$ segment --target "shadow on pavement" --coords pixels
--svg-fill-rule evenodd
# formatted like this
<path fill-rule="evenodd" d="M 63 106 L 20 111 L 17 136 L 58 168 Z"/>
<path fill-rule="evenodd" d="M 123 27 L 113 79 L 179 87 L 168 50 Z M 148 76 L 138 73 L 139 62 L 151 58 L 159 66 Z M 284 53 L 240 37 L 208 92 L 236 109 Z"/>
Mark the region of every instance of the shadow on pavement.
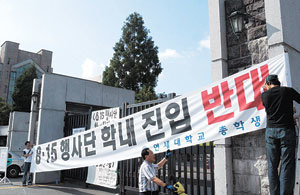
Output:
<path fill-rule="evenodd" d="M 79 187 L 74 187 L 71 188 L 66 186 L 58 185 L 57 186 L 53 185 L 54 186 L 40 186 L 39 189 L 46 189 L 58 191 L 65 193 L 77 195 L 94 195 L 94 193 L 90 193 L 81 191 L 76 189 L 77 188 L 78 188 Z M 80 189 L 84 189 L 82 188 L 80 188 L 79 186 Z"/>

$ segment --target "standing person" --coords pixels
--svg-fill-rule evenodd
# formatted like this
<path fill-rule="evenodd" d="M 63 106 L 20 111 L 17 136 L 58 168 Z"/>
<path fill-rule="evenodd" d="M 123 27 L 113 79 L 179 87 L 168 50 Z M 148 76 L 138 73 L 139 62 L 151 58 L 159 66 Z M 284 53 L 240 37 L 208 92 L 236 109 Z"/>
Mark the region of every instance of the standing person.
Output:
<path fill-rule="evenodd" d="M 300 104 L 300 94 L 292 88 L 288 87 L 282 87 L 277 75 L 270 75 L 266 78 L 264 88 L 266 91 L 262 93 L 261 97 L 267 116 L 267 126 L 265 135 L 267 155 L 268 165 L 268 174 L 270 193 L 272 195 L 292 195 L 295 181 L 295 155 L 296 139 L 293 115 L 293 100 Z M 278 173 L 278 168 L 280 160 L 281 156 L 281 172 L 279 177 Z"/>
<path fill-rule="evenodd" d="M 139 194 L 142 195 L 159 195 L 158 186 L 164 187 L 171 191 L 175 191 L 175 189 L 172 185 L 168 185 L 161 180 L 156 176 L 157 172 L 157 170 L 161 168 L 166 162 L 171 153 L 169 150 L 166 153 L 165 158 L 164 158 L 157 164 L 152 164 L 155 163 L 155 156 L 153 152 L 148 148 L 146 148 L 142 150 L 141 155 L 144 160 L 139 170 Z"/>
<path fill-rule="evenodd" d="M 32 150 L 31 145 L 29 141 L 26 141 L 25 144 L 25 149 L 23 151 L 23 156 L 25 157 L 24 168 L 24 173 L 22 181 L 22 185 L 24 186 L 26 185 L 27 175 L 28 174 L 29 174 L 28 183 L 28 185 L 32 185 L 32 177 L 30 173 L 30 169 L 32 158 L 33 151 Z"/>

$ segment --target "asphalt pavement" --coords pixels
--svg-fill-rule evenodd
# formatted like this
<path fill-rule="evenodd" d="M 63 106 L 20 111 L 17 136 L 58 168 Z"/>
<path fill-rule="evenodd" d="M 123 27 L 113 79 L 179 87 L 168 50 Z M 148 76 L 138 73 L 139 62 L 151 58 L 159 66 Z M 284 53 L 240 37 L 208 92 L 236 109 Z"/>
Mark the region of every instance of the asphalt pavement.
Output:
<path fill-rule="evenodd" d="M 37 185 L 27 186 L 23 187 L 21 182 L 22 178 L 21 176 L 17 178 L 12 178 L 8 179 L 13 183 L 9 184 L 0 184 L 0 195 L 72 195 L 116 195 L 115 193 L 111 193 L 102 191 L 98 189 L 85 188 L 85 186 L 79 185 L 76 183 L 69 182 L 57 184 Z"/>

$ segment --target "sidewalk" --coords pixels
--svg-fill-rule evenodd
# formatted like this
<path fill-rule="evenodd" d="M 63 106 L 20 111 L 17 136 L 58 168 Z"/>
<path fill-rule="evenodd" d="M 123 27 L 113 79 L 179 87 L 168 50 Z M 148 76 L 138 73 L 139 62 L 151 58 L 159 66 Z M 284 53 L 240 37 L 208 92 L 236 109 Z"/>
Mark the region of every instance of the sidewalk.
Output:
<path fill-rule="evenodd" d="M 115 193 L 110 193 L 95 189 L 86 188 L 82 186 L 76 184 L 68 183 L 70 182 L 62 183 L 57 185 L 53 184 L 39 185 L 35 185 L 23 187 L 21 182 L 22 178 L 23 177 L 18 177 L 20 178 L 13 178 L 9 180 L 12 182 L 12 186 L 11 184 L 0 184 L 0 194 L 11 195 L 17 195 L 21 194 L 28 195 L 68 195 L 72 194 L 77 195 L 115 195 Z"/>

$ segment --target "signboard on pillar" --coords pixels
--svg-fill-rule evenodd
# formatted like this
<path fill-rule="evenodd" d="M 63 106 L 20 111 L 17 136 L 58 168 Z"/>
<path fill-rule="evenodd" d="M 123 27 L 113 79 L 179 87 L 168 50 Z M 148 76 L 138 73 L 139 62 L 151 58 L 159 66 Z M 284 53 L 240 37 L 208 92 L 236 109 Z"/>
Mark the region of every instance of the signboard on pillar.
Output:
<path fill-rule="evenodd" d="M 89 166 L 88 169 L 88 174 L 87 178 L 86 183 L 88 183 L 101 186 L 110 188 L 115 189 L 117 188 L 117 170 L 118 162 L 114 162 L 110 163 L 107 163 L 101 164 L 94 166 Z"/>
<path fill-rule="evenodd" d="M 0 147 L 0 171 L 2 172 L 6 172 L 7 166 L 8 151 L 8 147 Z"/>
<path fill-rule="evenodd" d="M 84 127 L 79 127 L 81 128 L 76 128 L 72 129 L 72 135 L 82 132 L 83 132 L 87 129 Z"/>
<path fill-rule="evenodd" d="M 120 112 L 120 108 L 118 106 L 117 108 L 113 108 L 96 111 L 92 112 L 91 123 L 91 129 L 94 128 L 104 126 L 112 121 L 116 119 L 119 119 Z"/>

